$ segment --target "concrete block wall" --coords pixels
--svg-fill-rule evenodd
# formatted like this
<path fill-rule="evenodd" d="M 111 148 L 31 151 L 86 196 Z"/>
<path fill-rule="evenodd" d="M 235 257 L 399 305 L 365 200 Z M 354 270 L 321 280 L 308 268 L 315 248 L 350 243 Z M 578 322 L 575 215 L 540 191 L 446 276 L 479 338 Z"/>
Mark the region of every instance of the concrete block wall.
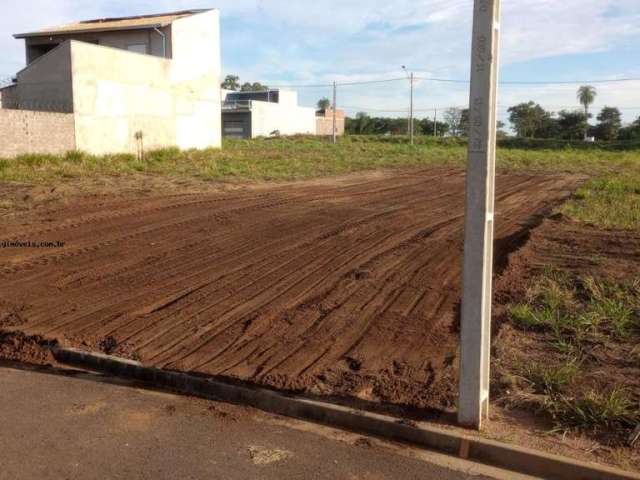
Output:
<path fill-rule="evenodd" d="M 62 113 L 40 112 L 21 110 L 0 109 L 0 158 L 11 158 L 21 154 L 38 153 L 62 154 L 76 149 L 74 115 Z"/>

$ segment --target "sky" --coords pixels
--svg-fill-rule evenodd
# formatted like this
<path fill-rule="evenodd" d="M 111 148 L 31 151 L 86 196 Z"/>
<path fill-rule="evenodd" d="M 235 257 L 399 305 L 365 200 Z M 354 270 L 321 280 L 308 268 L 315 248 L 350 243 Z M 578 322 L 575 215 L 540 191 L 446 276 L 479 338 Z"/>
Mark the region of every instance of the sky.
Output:
<path fill-rule="evenodd" d="M 420 77 L 415 86 L 415 109 L 418 116 L 434 116 L 433 110 L 468 104 L 468 85 L 436 82 L 427 78 L 468 79 L 473 0 L 65 0 L 2 0 L 4 13 L 0 19 L 0 78 L 11 75 L 24 66 L 24 46 L 12 34 L 75 21 L 106 17 L 155 13 L 193 8 L 218 8 L 221 12 L 222 74 L 237 74 L 242 80 L 276 86 L 311 85 L 404 77 L 403 65 Z M 578 82 L 564 85 L 517 85 L 501 84 L 499 92 L 500 119 L 506 120 L 508 106 L 532 99 L 551 111 L 579 108 L 575 91 L 584 81 L 640 77 L 640 0 L 502 0 L 500 82 Z M 338 87 L 338 105 L 352 114 L 359 111 L 381 116 L 405 116 L 409 106 L 409 81 L 402 79 L 394 82 Z M 596 112 L 605 105 L 620 107 L 626 123 L 640 117 L 640 81 L 596 84 L 598 95 L 593 107 Z M 312 107 L 320 97 L 331 97 L 331 87 L 302 88 L 298 87 L 300 103 Z"/>

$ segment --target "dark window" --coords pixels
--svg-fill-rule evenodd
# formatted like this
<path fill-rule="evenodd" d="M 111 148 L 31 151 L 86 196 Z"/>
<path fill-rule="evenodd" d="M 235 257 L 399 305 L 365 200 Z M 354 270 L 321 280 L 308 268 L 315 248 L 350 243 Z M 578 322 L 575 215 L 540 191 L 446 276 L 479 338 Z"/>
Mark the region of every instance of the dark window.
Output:
<path fill-rule="evenodd" d="M 29 48 L 29 63 L 33 62 L 33 61 L 49 52 L 58 46 L 60 44 L 54 43 L 50 44 L 36 45 L 31 45 Z"/>

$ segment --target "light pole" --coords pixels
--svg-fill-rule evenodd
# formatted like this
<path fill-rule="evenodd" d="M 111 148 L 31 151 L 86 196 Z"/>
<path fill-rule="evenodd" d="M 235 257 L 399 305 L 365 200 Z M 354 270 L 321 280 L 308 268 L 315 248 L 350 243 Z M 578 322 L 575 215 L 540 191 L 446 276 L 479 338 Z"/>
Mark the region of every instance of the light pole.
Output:
<path fill-rule="evenodd" d="M 414 72 L 409 73 L 403 64 L 402 68 L 405 72 L 410 82 L 410 103 L 408 125 L 408 132 L 410 136 L 410 142 L 412 146 L 414 143 L 414 121 L 413 117 L 414 95 Z"/>

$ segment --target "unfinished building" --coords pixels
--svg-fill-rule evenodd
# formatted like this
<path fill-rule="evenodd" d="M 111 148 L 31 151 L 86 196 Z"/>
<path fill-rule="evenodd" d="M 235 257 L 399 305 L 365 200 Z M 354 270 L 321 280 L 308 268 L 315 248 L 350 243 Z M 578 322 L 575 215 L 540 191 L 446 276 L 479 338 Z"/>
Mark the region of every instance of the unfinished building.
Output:
<path fill-rule="evenodd" d="M 72 126 L 60 148 L 81 150 L 93 154 L 138 151 L 142 143 L 146 149 L 174 146 L 185 149 L 221 146 L 220 49 L 219 12 L 215 10 L 189 10 L 157 15 L 92 20 L 15 35 L 19 39 L 24 39 L 27 66 L 16 75 L 13 83 L 3 88 L 0 123 L 16 123 L 16 110 L 24 112 L 13 132 L 9 132 L 12 145 L 5 141 L 0 147 L 0 157 L 38 151 L 60 152 L 34 141 L 50 121 L 48 112 L 54 112 Z"/>

